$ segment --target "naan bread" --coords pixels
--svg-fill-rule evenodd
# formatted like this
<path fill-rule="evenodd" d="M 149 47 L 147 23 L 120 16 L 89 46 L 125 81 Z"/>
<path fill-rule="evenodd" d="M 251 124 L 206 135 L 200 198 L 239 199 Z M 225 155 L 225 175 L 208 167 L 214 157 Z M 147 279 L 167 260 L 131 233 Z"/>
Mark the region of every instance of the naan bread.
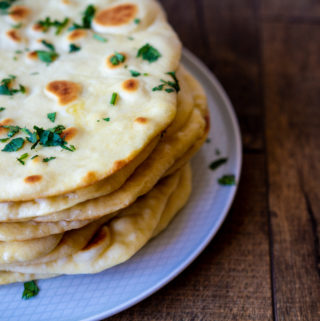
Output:
<path fill-rule="evenodd" d="M 181 52 L 181 45 L 176 35 L 168 24 L 160 6 L 154 0 L 131 0 L 127 1 L 85 0 L 62 1 L 54 0 L 42 1 L 28 0 L 14 2 L 9 14 L 0 18 L 0 80 L 14 74 L 15 78 L 9 81 L 9 87 L 21 91 L 10 96 L 0 94 L 0 105 L 6 108 L 1 114 L 1 124 L 25 127 L 32 131 L 35 125 L 45 130 L 62 124 L 67 130 L 62 135 L 71 149 L 73 144 L 77 150 L 73 152 L 63 149 L 59 146 L 49 147 L 38 145 L 35 150 L 31 149 L 32 143 L 26 141 L 20 150 L 12 152 L 0 152 L 0 201 L 23 201 L 63 194 L 88 186 L 115 173 L 132 160 L 158 135 L 172 122 L 176 114 L 177 96 L 175 91 L 169 93 L 164 90 L 152 91 L 161 83 L 161 79 L 172 82 L 172 77 L 165 73 L 177 70 Z M 87 7 L 92 2 L 96 10 L 91 29 L 78 29 L 71 31 L 67 29 L 74 23 L 79 24 Z M 46 32 L 37 21 L 47 18 L 60 21 L 68 16 L 70 23 L 56 36 L 56 28 L 52 27 Z M 23 167 L 17 160 L 23 153 L 28 153 L 29 157 Z M 54 62 L 43 62 L 43 51 L 55 58 Z M 110 60 L 115 53 L 121 54 L 115 66 Z M 47 113 L 57 113 L 54 125 L 48 118 Z M 109 104 L 114 92 L 118 95 L 115 105 Z M 141 77 L 132 77 L 130 70 L 141 72 Z M 69 53 L 71 44 L 82 49 Z M 13 138 L 23 138 L 27 135 L 20 131 Z M 7 132 L 6 128 L 1 128 L 1 138 L 6 137 Z M 56 157 L 53 161 L 43 163 L 42 159 Z M 21 29 L 14 29 L 11 25 L 21 23 Z M 96 39 L 108 39 L 104 43 Z M 140 19 L 140 23 L 135 23 L 136 18 Z M 34 159 L 29 159 L 35 155 L 40 155 Z M 101 119 L 110 118 L 108 122 Z M 1 149 L 6 145 L 2 142 Z"/>
<path fill-rule="evenodd" d="M 155 188 L 131 206 L 123 210 L 114 218 L 100 228 L 93 239 L 81 250 L 71 255 L 58 259 L 44 263 L 36 264 L 25 264 L 21 265 L 13 264 L 4 266 L 2 264 L 1 269 L 8 271 L 42 274 L 65 274 L 96 273 L 121 263 L 127 260 L 139 250 L 152 237 L 161 231 L 173 217 L 183 206 L 189 197 L 191 189 L 191 179 L 190 166 L 188 165 L 180 171 L 159 182 Z M 9 275 L 5 272 L 0 277 L 0 282 L 5 283 Z"/>

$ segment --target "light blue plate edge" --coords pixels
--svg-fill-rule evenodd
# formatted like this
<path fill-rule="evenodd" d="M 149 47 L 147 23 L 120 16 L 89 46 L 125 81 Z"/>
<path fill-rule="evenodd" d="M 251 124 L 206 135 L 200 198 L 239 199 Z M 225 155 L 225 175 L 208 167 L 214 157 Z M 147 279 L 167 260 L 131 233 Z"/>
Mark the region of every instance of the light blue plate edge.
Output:
<path fill-rule="evenodd" d="M 182 65 L 193 74 L 201 84 L 210 83 L 220 97 L 224 105 L 223 107 L 226 110 L 231 122 L 234 136 L 235 146 L 235 174 L 238 182 L 240 181 L 242 162 L 242 151 L 241 134 L 239 124 L 231 102 L 229 98 L 218 80 L 202 61 L 197 58 L 192 52 L 185 48 L 184 47 L 182 55 Z M 232 205 L 237 190 L 237 186 L 229 195 L 229 197 L 226 201 L 225 206 L 211 231 L 203 241 L 193 252 L 189 257 L 164 278 L 139 295 L 124 303 L 119 305 L 113 309 L 108 310 L 81 321 L 96 321 L 110 317 L 131 307 L 147 298 L 166 285 L 171 281 L 190 265 L 201 253 L 211 241 L 223 223 Z"/>

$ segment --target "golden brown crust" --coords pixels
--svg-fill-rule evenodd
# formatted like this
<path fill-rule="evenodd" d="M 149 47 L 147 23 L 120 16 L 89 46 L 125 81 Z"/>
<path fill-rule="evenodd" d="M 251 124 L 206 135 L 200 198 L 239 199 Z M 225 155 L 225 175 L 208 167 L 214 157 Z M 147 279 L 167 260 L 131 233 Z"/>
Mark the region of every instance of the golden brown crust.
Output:
<path fill-rule="evenodd" d="M 110 55 L 107 59 L 106 62 L 107 66 L 111 69 L 118 68 L 118 67 L 123 66 L 123 65 L 127 59 L 126 55 L 122 52 L 119 53 L 125 57 L 125 58 L 123 62 L 119 62 L 117 65 L 113 65 L 110 60 L 114 55 L 115 54 Z"/>
<path fill-rule="evenodd" d="M 71 41 L 75 41 L 80 39 L 86 37 L 87 33 L 87 31 L 82 29 L 75 29 L 77 30 L 73 30 L 68 36 L 68 40 Z"/>
<path fill-rule="evenodd" d="M 60 136 L 66 141 L 68 142 L 73 139 L 76 135 L 78 131 L 77 128 L 73 127 L 71 127 L 66 129 L 61 133 L 61 135 Z"/>
<path fill-rule="evenodd" d="M 7 118 L 3 120 L 0 123 L 0 134 L 3 134 L 7 132 L 8 130 L 8 129 L 1 127 L 3 126 L 7 126 L 13 123 L 13 120 L 11 118 Z"/>
<path fill-rule="evenodd" d="M 76 100 L 81 92 L 81 86 L 77 83 L 65 80 L 57 80 L 51 82 L 47 84 L 46 89 L 48 92 L 56 96 L 60 105 L 66 105 Z"/>
<path fill-rule="evenodd" d="M 14 21 L 19 22 L 24 20 L 30 13 L 30 9 L 24 6 L 14 6 L 10 11 L 9 15 Z"/>
<path fill-rule="evenodd" d="M 24 180 L 25 183 L 29 184 L 33 184 L 41 181 L 42 180 L 42 176 L 40 175 L 33 175 L 26 177 Z"/>
<path fill-rule="evenodd" d="M 129 4 L 122 4 L 111 8 L 105 9 L 97 13 L 94 20 L 96 24 L 103 26 L 119 26 L 128 23 L 134 19 L 136 15 L 138 10 L 136 5 L 128 3 Z"/>
<path fill-rule="evenodd" d="M 134 120 L 139 123 L 144 124 L 148 122 L 148 119 L 144 117 L 139 117 Z"/>
<path fill-rule="evenodd" d="M 125 91 L 129 92 L 133 92 L 137 90 L 139 86 L 139 81 L 136 79 L 129 79 L 127 80 L 122 83 L 122 87 Z"/>
<path fill-rule="evenodd" d="M 18 31 L 14 29 L 10 29 L 12 30 L 7 31 L 6 35 L 7 33 L 7 35 L 10 39 L 11 40 L 15 42 L 21 42 L 22 40 L 21 36 L 20 36 Z"/>

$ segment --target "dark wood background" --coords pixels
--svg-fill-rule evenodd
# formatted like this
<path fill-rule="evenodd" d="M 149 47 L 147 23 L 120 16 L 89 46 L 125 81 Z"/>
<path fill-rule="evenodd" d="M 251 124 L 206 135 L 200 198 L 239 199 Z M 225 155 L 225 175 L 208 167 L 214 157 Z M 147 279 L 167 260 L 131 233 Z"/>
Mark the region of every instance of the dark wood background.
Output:
<path fill-rule="evenodd" d="M 224 224 L 212 242 L 194 263 L 171 283 L 143 302 L 109 319 L 113 320 L 264 320 L 320 320 L 320 61 L 320 0 L 162 0 L 170 21 L 186 46 L 193 52 L 216 74 L 232 100 L 240 123 L 243 137 L 244 153 L 243 173 L 235 202 Z"/>

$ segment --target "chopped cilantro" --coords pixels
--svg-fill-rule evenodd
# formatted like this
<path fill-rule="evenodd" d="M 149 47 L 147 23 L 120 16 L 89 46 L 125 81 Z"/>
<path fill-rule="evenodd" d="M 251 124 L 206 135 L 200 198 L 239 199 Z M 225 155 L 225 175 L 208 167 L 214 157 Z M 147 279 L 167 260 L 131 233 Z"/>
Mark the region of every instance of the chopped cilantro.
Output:
<path fill-rule="evenodd" d="M 103 118 L 104 121 L 109 122 L 110 120 L 110 118 Z"/>
<path fill-rule="evenodd" d="M 134 40 L 135 39 L 131 36 L 128 36 L 129 41 L 130 40 Z"/>
<path fill-rule="evenodd" d="M 131 75 L 134 77 L 138 77 L 142 74 L 139 72 L 134 70 L 130 70 Z"/>
<path fill-rule="evenodd" d="M 211 170 L 215 170 L 219 167 L 227 162 L 229 160 L 226 158 L 220 158 L 212 162 L 209 166 L 209 167 Z"/>
<path fill-rule="evenodd" d="M 110 57 L 109 61 L 110 61 L 112 65 L 119 65 L 119 64 L 124 62 L 125 60 L 125 56 L 117 52 L 116 51 L 114 55 Z"/>
<path fill-rule="evenodd" d="M 0 107 L 0 112 L 4 111 L 6 108 L 4 107 Z"/>
<path fill-rule="evenodd" d="M 53 124 L 55 122 L 56 116 L 57 113 L 55 112 L 51 113 L 49 113 L 48 112 L 47 117 Z"/>
<path fill-rule="evenodd" d="M 41 43 L 45 46 L 51 51 L 55 51 L 55 49 L 54 45 L 50 43 L 45 40 L 42 40 Z"/>
<path fill-rule="evenodd" d="M 62 21 L 61 22 L 57 20 L 51 21 L 52 20 L 48 17 L 47 17 L 43 20 L 41 20 L 36 23 L 42 27 L 42 31 L 45 32 L 46 32 L 52 27 L 56 28 L 56 30 L 55 34 L 58 35 L 62 32 L 62 31 L 67 25 L 70 19 L 66 18 Z"/>
<path fill-rule="evenodd" d="M 115 105 L 118 97 L 118 94 L 114 92 L 112 95 L 110 102 L 111 105 Z"/>
<path fill-rule="evenodd" d="M 12 4 L 12 3 L 16 1 L 17 0 L 6 0 L 4 1 L 0 1 L 0 13 L 3 14 L 7 14 L 9 13 L 8 10 Z"/>
<path fill-rule="evenodd" d="M 26 90 L 24 86 L 20 84 L 19 85 L 19 89 L 12 89 L 11 86 L 12 82 L 16 79 L 16 76 L 12 75 L 9 75 L 9 78 L 5 78 L 1 80 L 0 85 L 0 95 L 4 95 L 11 96 L 15 94 L 20 92 L 23 94 L 25 94 Z"/>
<path fill-rule="evenodd" d="M 32 160 L 36 158 L 40 156 L 38 155 L 33 155 L 35 156 L 31 157 L 31 161 Z"/>
<path fill-rule="evenodd" d="M 20 50 L 16 50 L 15 53 L 18 54 L 22 54 L 24 52 Z"/>
<path fill-rule="evenodd" d="M 24 139 L 22 138 L 16 138 L 14 139 L 13 139 L 6 145 L 5 146 L 2 150 L 2 151 L 7 152 L 14 152 L 19 150 L 23 147 L 24 143 Z"/>
<path fill-rule="evenodd" d="M 151 63 L 157 61 L 161 56 L 161 55 L 158 50 L 153 47 L 149 44 L 148 43 L 142 47 L 138 50 L 137 57 L 141 57 L 144 60 L 146 60 L 150 62 Z"/>
<path fill-rule="evenodd" d="M 38 50 L 34 51 L 37 53 L 38 58 L 42 61 L 47 63 L 48 64 L 52 63 L 59 55 L 56 53 L 55 48 L 52 44 L 47 42 L 48 41 L 43 40 L 42 43 L 43 45 L 47 47 L 50 51 Z"/>
<path fill-rule="evenodd" d="M 23 26 L 22 23 L 20 23 L 10 26 L 15 29 L 19 29 Z"/>
<path fill-rule="evenodd" d="M 218 148 L 215 150 L 215 153 L 218 157 L 221 153 L 220 150 Z"/>
<path fill-rule="evenodd" d="M 81 47 L 74 44 L 70 44 L 69 50 L 69 54 L 70 53 L 76 52 L 81 50 Z"/>
<path fill-rule="evenodd" d="M 235 175 L 231 174 L 227 174 L 229 175 L 224 175 L 220 178 L 218 179 L 218 183 L 221 185 L 228 186 L 235 185 L 236 183 L 235 179 Z"/>
<path fill-rule="evenodd" d="M 24 290 L 21 298 L 26 300 L 31 298 L 35 296 L 39 293 L 39 289 L 35 281 L 24 282 Z"/>
<path fill-rule="evenodd" d="M 141 21 L 141 19 L 137 18 L 135 18 L 134 21 L 135 24 L 139 24 Z"/>
<path fill-rule="evenodd" d="M 23 165 L 25 165 L 25 161 L 23 161 L 29 157 L 29 154 L 27 153 L 25 153 L 21 156 L 19 156 L 21 157 L 16 159 Z"/>
<path fill-rule="evenodd" d="M 205 142 L 207 143 L 211 143 L 211 139 L 209 138 L 207 138 Z"/>
<path fill-rule="evenodd" d="M 71 31 L 77 29 L 89 29 L 91 28 L 91 24 L 96 11 L 96 9 L 93 5 L 89 5 L 83 14 L 82 20 L 82 24 L 79 24 L 75 23 L 68 29 Z"/>
<path fill-rule="evenodd" d="M 19 132 L 21 128 L 18 126 L 0 126 L 2 127 L 9 130 L 8 134 L 6 135 L 10 138 L 12 137 Z"/>
<path fill-rule="evenodd" d="M 171 93 L 175 91 L 178 92 L 180 91 L 180 87 L 179 82 L 175 74 L 175 72 L 167 72 L 169 73 L 165 73 L 169 75 L 173 78 L 174 81 L 166 81 L 162 79 L 160 81 L 163 83 L 158 86 L 153 88 L 152 91 L 160 91 L 164 90 L 168 93 Z"/>
<path fill-rule="evenodd" d="M 51 161 L 52 160 L 56 159 L 56 157 L 48 157 L 50 158 L 45 158 L 44 157 L 43 162 L 47 162 L 46 163 Z"/>
<path fill-rule="evenodd" d="M 93 38 L 101 42 L 105 42 L 104 43 L 108 41 L 109 40 L 97 34 L 95 34 L 94 33 Z"/>
<path fill-rule="evenodd" d="M 6 142 L 11 138 L 2 138 L 4 139 L 0 139 L 0 143 L 1 141 L 2 143 Z"/>

